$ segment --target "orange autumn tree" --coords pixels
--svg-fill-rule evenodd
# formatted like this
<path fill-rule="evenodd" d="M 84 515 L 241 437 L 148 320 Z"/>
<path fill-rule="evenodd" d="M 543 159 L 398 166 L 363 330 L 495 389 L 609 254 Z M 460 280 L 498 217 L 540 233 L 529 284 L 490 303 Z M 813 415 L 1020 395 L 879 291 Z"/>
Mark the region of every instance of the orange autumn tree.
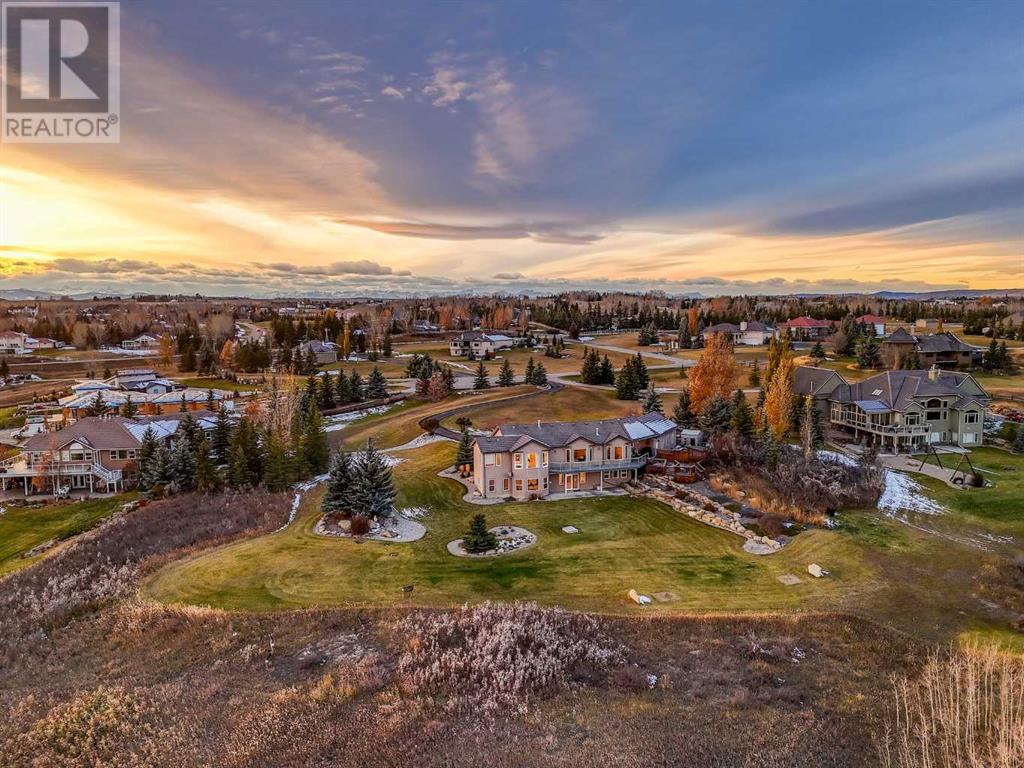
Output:
<path fill-rule="evenodd" d="M 713 333 L 707 335 L 706 346 L 697 364 L 689 371 L 690 412 L 698 415 L 707 404 L 717 396 L 728 400 L 734 390 L 737 371 L 732 345 L 727 334 Z"/>
<path fill-rule="evenodd" d="M 778 440 L 783 439 L 789 431 L 792 423 L 794 401 L 793 382 L 794 371 L 792 355 L 787 352 L 779 360 L 773 374 L 767 390 L 764 408 L 767 425 L 773 437 Z"/>

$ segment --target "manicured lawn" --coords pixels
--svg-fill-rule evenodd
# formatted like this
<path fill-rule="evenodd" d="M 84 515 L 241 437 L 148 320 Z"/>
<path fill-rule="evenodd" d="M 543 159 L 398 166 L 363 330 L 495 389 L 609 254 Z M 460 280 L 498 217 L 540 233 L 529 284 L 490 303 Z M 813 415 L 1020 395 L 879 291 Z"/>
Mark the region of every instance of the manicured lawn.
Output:
<path fill-rule="evenodd" d="M 956 514 L 982 522 L 1000 532 L 1017 534 L 1024 538 L 1024 456 L 995 448 L 978 448 L 969 453 L 971 461 L 991 486 L 983 488 L 954 489 L 936 479 L 914 474 L 915 479 L 925 485 L 934 499 Z M 956 466 L 957 456 L 943 454 L 941 458 L 944 466 L 951 467 Z M 929 463 L 935 463 L 934 458 L 928 457 Z"/>
<path fill-rule="evenodd" d="M 427 506 L 427 537 L 411 544 L 357 543 L 314 536 L 321 490 L 306 495 L 297 521 L 285 531 L 229 545 L 165 567 L 145 587 L 150 595 L 162 601 L 212 605 L 230 609 L 265 609 L 336 605 L 441 605 L 489 599 L 528 599 L 585 610 L 640 612 L 625 596 L 630 587 L 645 593 L 673 591 L 678 599 L 646 608 L 646 612 L 795 610 L 805 606 L 826 607 L 837 593 L 870 584 L 871 575 L 850 538 L 824 530 L 805 534 L 779 555 L 765 558 L 744 553 L 741 538 L 692 521 L 656 502 L 619 497 L 479 506 L 462 501 L 462 486 L 435 473 L 453 459 L 454 446 L 438 443 L 404 454 L 406 461 L 394 468 L 400 491 L 397 506 Z M 475 512 L 485 512 L 490 525 L 514 524 L 526 527 L 540 537 L 535 547 L 511 555 L 481 560 L 452 557 L 444 547 L 449 540 L 460 537 Z M 826 562 L 834 577 L 816 581 L 805 574 L 809 562 Z M 786 573 L 803 574 L 802 584 L 783 587 L 775 577 Z M 577 535 L 562 534 L 560 527 L 572 524 L 581 530 Z M 401 592 L 404 585 L 414 585 L 412 594 Z"/>
<path fill-rule="evenodd" d="M 523 423 L 534 422 L 539 419 L 546 422 L 555 421 L 592 420 L 640 413 L 642 409 L 639 401 L 619 401 L 612 391 L 571 387 L 556 392 L 526 399 L 495 403 L 468 414 L 473 421 L 474 428 L 489 429 L 503 423 Z M 443 424 L 457 430 L 455 419 L 450 419 Z"/>
<path fill-rule="evenodd" d="M 432 416 L 463 405 L 481 404 L 531 393 L 539 393 L 536 387 L 518 385 L 513 387 L 503 388 L 495 387 L 484 391 L 452 395 L 444 401 L 433 403 L 409 399 L 381 414 L 372 415 L 335 434 L 346 449 L 360 448 L 370 436 L 380 448 L 399 446 L 421 435 L 423 431 L 418 422 L 425 417 Z M 521 404 L 532 398 L 515 401 Z M 543 392 L 536 397 L 547 397 Z"/>
<path fill-rule="evenodd" d="M 87 530 L 120 507 L 123 503 L 132 498 L 134 494 L 122 494 L 111 497 L 61 505 L 53 505 L 35 509 L 9 508 L 0 517 L 0 577 L 35 562 L 41 555 L 31 558 L 21 558 L 23 553 L 50 539 L 64 540 Z"/>
<path fill-rule="evenodd" d="M 988 348 L 991 342 L 991 337 L 980 335 L 963 335 L 957 334 L 962 341 L 975 346 Z M 997 342 L 1000 343 L 1005 342 L 1008 348 L 1020 348 L 1024 347 L 1024 341 L 1018 340 L 998 339 Z"/>

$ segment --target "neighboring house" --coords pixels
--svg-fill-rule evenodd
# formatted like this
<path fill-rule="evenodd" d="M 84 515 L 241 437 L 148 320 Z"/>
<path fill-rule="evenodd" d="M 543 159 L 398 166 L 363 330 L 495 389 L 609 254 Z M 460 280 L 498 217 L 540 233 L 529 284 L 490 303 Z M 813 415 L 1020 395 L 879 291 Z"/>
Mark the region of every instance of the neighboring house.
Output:
<path fill-rule="evenodd" d="M 145 350 L 158 349 L 160 345 L 160 337 L 149 334 L 142 334 L 134 338 L 122 341 L 121 347 L 126 350 Z"/>
<path fill-rule="evenodd" d="M 412 328 L 413 332 L 420 333 L 434 333 L 440 330 L 437 325 L 425 320 L 416 320 L 413 324 Z"/>
<path fill-rule="evenodd" d="M 871 327 L 876 337 L 884 337 L 886 332 L 886 323 L 885 318 L 871 314 L 867 314 L 856 318 L 856 323 Z"/>
<path fill-rule="evenodd" d="M 636 477 L 649 458 L 661 450 L 670 450 L 676 446 L 676 423 L 658 412 L 639 416 L 596 421 L 545 423 L 500 426 L 489 435 L 476 438 L 474 446 L 473 482 L 481 497 L 525 499 L 584 490 L 603 491 L 606 485 L 616 486 Z"/>
<path fill-rule="evenodd" d="M 514 338 L 502 334 L 479 331 L 466 331 L 450 340 L 450 355 L 455 356 L 467 356 L 471 354 L 475 357 L 480 357 L 494 353 L 500 350 L 512 348 L 516 342 Z"/>
<path fill-rule="evenodd" d="M 155 370 L 147 368 L 134 368 L 130 369 L 120 369 L 116 371 L 114 376 L 106 380 L 110 387 L 127 391 L 142 392 L 150 394 L 162 394 L 173 390 L 179 386 L 176 382 L 158 376 Z"/>
<path fill-rule="evenodd" d="M 734 345 L 757 346 L 766 344 L 774 333 L 774 329 L 762 323 L 755 321 L 741 321 L 739 325 L 728 323 L 721 323 L 705 328 L 701 335 L 702 339 L 713 333 L 723 333 L 729 335 Z"/>
<path fill-rule="evenodd" d="M 780 336 L 787 329 L 794 340 L 819 340 L 828 337 L 833 331 L 835 325 L 834 321 L 816 319 L 806 316 L 788 320 L 780 324 L 775 336 Z"/>
<path fill-rule="evenodd" d="M 19 455 L 0 464 L 0 486 L 6 492 L 9 483 L 19 481 L 27 495 L 35 483 L 42 479 L 44 488 L 69 487 L 73 490 L 116 492 L 138 481 L 137 462 L 146 429 L 151 427 L 158 441 L 173 445 L 182 414 L 131 419 L 118 416 L 100 416 L 84 418 L 56 432 L 35 435 L 27 441 Z M 208 411 L 193 413 L 200 428 L 209 433 L 215 426 L 216 414 Z"/>
<path fill-rule="evenodd" d="M 197 411 L 206 409 L 212 392 L 213 400 L 216 405 L 230 411 L 234 408 L 234 392 L 223 390 L 212 390 L 196 388 L 185 388 L 162 393 L 153 393 L 115 389 L 96 391 L 88 391 L 62 398 L 58 401 L 63 411 L 65 423 L 72 424 L 92 415 L 98 396 L 109 410 L 124 408 L 130 398 L 140 415 L 171 414 L 181 412 L 183 403 L 187 411 Z"/>
<path fill-rule="evenodd" d="M 51 349 L 64 346 L 63 342 L 47 338 L 36 338 L 24 333 L 9 330 L 0 332 L 0 354 L 25 354 L 40 349 Z"/>
<path fill-rule="evenodd" d="M 942 320 L 931 318 L 926 319 L 919 319 L 915 320 L 914 326 L 916 330 L 927 331 L 937 331 L 941 328 Z"/>
<path fill-rule="evenodd" d="M 318 365 L 330 364 L 338 361 L 338 355 L 336 345 L 327 342 L 323 342 L 316 340 L 302 342 L 293 348 L 293 358 L 300 356 L 304 357 L 308 356 L 310 349 L 315 354 Z"/>
<path fill-rule="evenodd" d="M 847 382 L 837 372 L 820 368 L 798 367 L 794 376 L 794 389 L 797 394 L 814 398 L 815 405 L 832 427 L 852 433 L 854 437 L 893 451 L 905 451 L 931 444 L 948 444 L 975 448 L 982 444 L 984 415 L 990 397 L 970 374 L 943 370 L 933 365 L 929 370 L 899 370 L 882 373 L 852 384 Z"/>
<path fill-rule="evenodd" d="M 924 369 L 935 365 L 944 369 L 969 369 L 981 363 L 985 349 L 965 343 L 950 332 L 944 332 L 919 336 L 912 335 L 903 328 L 898 328 L 882 341 L 882 356 L 887 365 L 895 367 L 916 351 Z"/>

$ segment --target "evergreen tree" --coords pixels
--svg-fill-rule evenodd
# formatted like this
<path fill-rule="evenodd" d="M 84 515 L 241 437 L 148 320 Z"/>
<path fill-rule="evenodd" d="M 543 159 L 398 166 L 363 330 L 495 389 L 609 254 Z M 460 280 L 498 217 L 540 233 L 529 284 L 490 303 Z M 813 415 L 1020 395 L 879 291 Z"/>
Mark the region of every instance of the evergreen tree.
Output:
<path fill-rule="evenodd" d="M 366 389 L 366 397 L 371 400 L 386 398 L 388 395 L 386 378 L 377 366 L 374 366 L 368 379 Z"/>
<path fill-rule="evenodd" d="M 121 409 L 122 415 L 127 418 L 134 418 L 138 412 L 138 408 L 132 399 L 130 393 L 127 397 L 125 402 Z"/>
<path fill-rule="evenodd" d="M 637 383 L 638 391 L 646 390 L 650 383 L 650 378 L 647 366 L 641 354 L 638 352 L 635 357 L 635 362 L 634 366 Z"/>
<path fill-rule="evenodd" d="M 354 512 L 371 518 L 386 517 L 393 513 L 393 504 L 396 493 L 391 471 L 384 457 L 374 446 L 371 439 L 356 461 L 352 491 L 350 495 Z"/>
<path fill-rule="evenodd" d="M 643 403 L 643 409 L 644 413 L 652 413 L 656 412 L 661 413 L 663 408 L 661 398 L 652 384 L 648 386 Z"/>
<path fill-rule="evenodd" d="M 349 389 L 352 402 L 362 402 L 365 397 L 365 393 L 363 379 L 354 368 L 349 378 Z"/>
<path fill-rule="evenodd" d="M 635 358 L 629 357 L 625 362 L 616 377 L 616 397 L 621 400 L 637 400 L 641 389 L 636 369 Z"/>
<path fill-rule="evenodd" d="M 203 434 L 196 448 L 195 457 L 196 464 L 195 471 L 195 488 L 202 493 L 214 493 L 219 491 L 221 487 L 221 478 L 210 455 L 210 446 Z"/>
<path fill-rule="evenodd" d="M 156 435 L 151 426 L 146 428 L 143 434 L 141 445 L 138 455 L 138 467 L 140 478 L 140 483 L 143 488 L 147 488 L 151 485 L 149 481 L 152 479 L 153 463 L 158 446 Z"/>
<path fill-rule="evenodd" d="M 732 416 L 732 408 L 729 402 L 719 395 L 715 395 L 707 404 L 701 412 L 698 419 L 700 428 L 709 436 L 719 435 L 729 428 Z"/>
<path fill-rule="evenodd" d="M 352 462 L 348 453 L 340 451 L 332 457 L 326 489 L 321 502 L 321 511 L 326 514 L 344 512 L 351 510 L 351 493 L 354 480 Z"/>
<path fill-rule="evenodd" d="M 533 384 L 533 381 L 535 373 L 535 364 L 532 355 L 527 361 L 524 374 L 524 380 L 526 384 Z"/>
<path fill-rule="evenodd" d="M 542 363 L 538 362 L 534 369 L 533 380 L 533 385 L 541 387 L 547 385 L 548 379 L 545 366 Z"/>
<path fill-rule="evenodd" d="M 688 390 L 684 390 L 680 393 L 678 401 L 673 410 L 673 419 L 680 427 L 689 428 L 696 426 L 696 419 L 690 410 L 690 402 Z"/>
<path fill-rule="evenodd" d="M 508 358 L 504 358 L 498 377 L 498 384 L 502 387 L 508 387 L 514 385 L 514 371 Z"/>
<path fill-rule="evenodd" d="M 341 372 L 339 372 L 334 381 L 335 391 L 335 402 L 339 405 L 345 405 L 351 403 L 353 399 L 351 388 L 351 383 L 348 377 Z"/>
<path fill-rule="evenodd" d="M 318 378 L 317 395 L 317 405 L 321 412 L 331 409 L 335 407 L 335 386 L 329 373 Z"/>
<path fill-rule="evenodd" d="M 179 409 L 179 413 L 188 413 L 188 405 L 185 393 L 183 392 L 180 400 Z"/>
<path fill-rule="evenodd" d="M 186 436 L 181 436 L 176 442 L 171 455 L 171 479 L 178 491 L 183 492 L 191 490 L 195 487 L 197 462 L 193 448 Z"/>
<path fill-rule="evenodd" d="M 149 488 L 166 485 L 172 480 L 172 465 L 171 454 L 167 446 L 161 443 L 155 449 L 151 459 L 147 463 L 146 475 L 143 479 L 144 487 Z"/>
<path fill-rule="evenodd" d="M 233 488 L 250 488 L 258 486 L 262 481 L 264 469 L 264 454 L 255 428 L 248 418 L 243 417 L 233 431 L 230 440 L 228 462 L 228 481 Z"/>
<path fill-rule="evenodd" d="M 212 448 L 215 461 L 220 465 L 228 463 L 228 455 L 232 430 L 230 421 L 226 409 L 222 408 L 218 410 L 216 422 L 212 435 Z"/>
<path fill-rule="evenodd" d="M 188 443 L 190 450 L 195 450 L 202 435 L 202 431 L 193 415 L 189 413 L 179 420 L 178 426 L 176 431 L 180 439 L 184 439 Z"/>
<path fill-rule="evenodd" d="M 392 356 L 392 338 L 390 328 L 388 328 L 385 332 L 383 339 L 381 351 L 384 357 L 388 358 Z"/>
<path fill-rule="evenodd" d="M 284 441 L 276 430 L 271 430 L 266 433 L 264 441 L 265 457 L 263 482 L 267 489 L 273 492 L 279 492 L 285 490 L 290 484 L 295 474 L 292 458 Z"/>
<path fill-rule="evenodd" d="M 184 372 L 191 372 L 196 370 L 197 366 L 196 354 L 191 343 L 187 343 L 182 350 L 179 365 L 179 371 Z"/>
<path fill-rule="evenodd" d="M 305 418 L 302 440 L 303 457 L 309 471 L 313 475 L 319 475 L 327 471 L 330 458 L 330 452 L 326 433 L 324 429 L 323 422 L 319 409 L 314 407 Z"/>
<path fill-rule="evenodd" d="M 759 362 L 755 359 L 752 366 L 748 381 L 750 387 L 760 387 L 761 383 L 761 378 Z"/>
<path fill-rule="evenodd" d="M 599 369 L 599 379 L 598 383 L 606 385 L 615 385 L 615 372 L 612 364 L 607 354 L 606 353 L 601 361 Z M 595 350 L 595 355 L 597 354 Z"/>
<path fill-rule="evenodd" d="M 810 356 L 814 361 L 819 362 L 824 360 L 826 356 L 823 346 L 820 340 L 815 342 L 815 344 L 811 351 Z"/>
<path fill-rule="evenodd" d="M 580 374 L 582 383 L 592 385 L 600 383 L 600 359 L 596 350 L 584 349 Z"/>
<path fill-rule="evenodd" d="M 6 357 L 2 357 L 4 358 L 0 358 L 0 379 L 5 383 L 7 383 L 10 377 L 10 371 L 8 363 Z"/>
<path fill-rule="evenodd" d="M 476 513 L 473 518 L 469 530 L 463 535 L 462 546 L 467 553 L 481 553 L 497 549 L 497 540 L 495 534 L 488 530 L 485 515 Z"/>
<path fill-rule="evenodd" d="M 749 439 L 754 435 L 755 427 L 752 411 L 742 390 L 737 389 L 733 399 L 733 403 L 732 414 L 730 422 L 730 427 L 743 437 Z"/>
<path fill-rule="evenodd" d="M 463 427 L 458 447 L 455 462 L 456 470 L 468 465 L 471 469 L 474 460 L 473 439 L 467 429 Z"/>
<path fill-rule="evenodd" d="M 867 336 L 861 341 L 857 352 L 858 366 L 863 369 L 871 369 L 875 368 L 879 365 L 881 357 L 880 352 L 880 346 L 874 336 Z"/>
<path fill-rule="evenodd" d="M 473 384 L 473 390 L 481 390 L 489 388 L 490 384 L 488 380 L 488 372 L 482 360 L 478 363 Z"/>
<path fill-rule="evenodd" d="M 89 415 L 96 416 L 101 416 L 106 414 L 109 407 L 103 397 L 102 390 L 96 394 L 88 410 Z"/>

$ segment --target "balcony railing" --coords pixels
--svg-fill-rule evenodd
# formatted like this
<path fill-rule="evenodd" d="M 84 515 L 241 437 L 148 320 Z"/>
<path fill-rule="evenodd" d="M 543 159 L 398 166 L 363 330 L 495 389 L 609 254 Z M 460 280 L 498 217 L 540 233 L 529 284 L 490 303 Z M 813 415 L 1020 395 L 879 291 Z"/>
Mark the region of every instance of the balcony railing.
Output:
<path fill-rule="evenodd" d="M 861 423 L 851 420 L 831 418 L 831 423 L 881 434 L 896 435 L 926 435 L 929 431 L 928 425 L 895 425 L 873 424 L 869 422 Z"/>
<path fill-rule="evenodd" d="M 21 462 L 10 462 L 0 465 L 0 474 L 10 477 L 37 476 L 60 476 L 87 475 L 91 474 L 109 483 L 120 481 L 123 473 L 118 469 L 109 469 L 96 462 L 76 461 L 70 462 L 28 464 Z"/>
<path fill-rule="evenodd" d="M 648 456 L 634 456 L 629 458 L 617 459 L 600 459 L 591 461 L 549 462 L 549 471 L 555 473 L 620 470 L 625 469 L 636 469 L 644 466 L 648 460 Z"/>

